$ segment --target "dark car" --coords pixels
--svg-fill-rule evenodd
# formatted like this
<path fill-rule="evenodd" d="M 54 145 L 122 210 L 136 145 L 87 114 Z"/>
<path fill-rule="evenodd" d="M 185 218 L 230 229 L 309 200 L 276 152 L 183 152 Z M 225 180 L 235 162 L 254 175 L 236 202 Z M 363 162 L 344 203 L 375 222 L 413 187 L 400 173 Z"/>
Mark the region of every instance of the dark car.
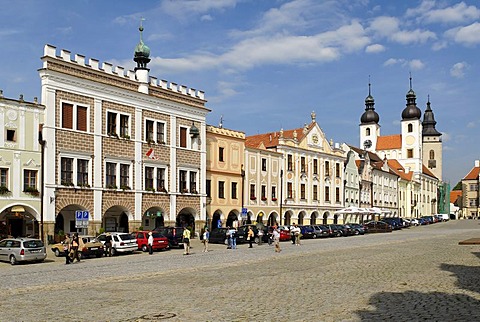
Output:
<path fill-rule="evenodd" d="M 392 232 L 392 230 L 393 230 L 391 225 L 385 222 L 381 221 L 371 221 L 366 223 L 365 222 L 364 227 L 365 227 L 367 232 L 370 233 L 377 233 Z"/>
<path fill-rule="evenodd" d="M 209 239 L 209 243 L 225 244 L 228 245 L 228 234 L 229 228 L 223 227 L 219 228 L 214 228 L 210 233 Z"/>
<path fill-rule="evenodd" d="M 383 218 L 382 221 L 387 223 L 391 225 L 393 230 L 398 230 L 403 228 L 403 222 L 400 218 L 396 217 L 398 218 L 390 217 L 386 217 L 388 218 Z"/>
<path fill-rule="evenodd" d="M 331 224 L 327 225 L 323 225 L 328 228 L 329 233 L 329 237 L 338 237 L 342 236 L 342 232 L 337 225 Z"/>
<path fill-rule="evenodd" d="M 238 233 L 237 240 L 237 244 L 243 243 L 247 243 L 248 242 L 247 240 L 248 228 L 251 227 L 254 233 L 254 242 L 257 243 L 259 242 L 258 232 L 258 228 L 253 224 L 247 224 L 249 225 L 245 225 L 238 227 L 237 232 Z"/>
<path fill-rule="evenodd" d="M 354 231 L 353 230 L 350 226 L 341 224 L 337 224 L 335 225 L 341 233 L 341 236 L 345 237 L 354 235 Z"/>
<path fill-rule="evenodd" d="M 169 243 L 169 247 L 177 247 L 182 248 L 183 246 L 183 234 L 184 228 L 182 227 L 156 227 L 154 231 L 168 238 Z"/>
<path fill-rule="evenodd" d="M 329 230 L 326 226 L 320 225 L 312 225 L 312 226 L 314 230 L 314 234 L 315 234 L 313 238 L 328 237 L 329 237 Z"/>
<path fill-rule="evenodd" d="M 365 234 L 365 229 L 363 225 L 355 223 L 348 223 L 350 224 L 346 224 L 353 230 L 355 236 L 356 235 L 361 235 Z"/>
<path fill-rule="evenodd" d="M 299 226 L 301 230 L 301 238 L 303 239 L 307 239 L 316 238 L 316 235 L 314 229 L 311 225 L 299 225 Z"/>

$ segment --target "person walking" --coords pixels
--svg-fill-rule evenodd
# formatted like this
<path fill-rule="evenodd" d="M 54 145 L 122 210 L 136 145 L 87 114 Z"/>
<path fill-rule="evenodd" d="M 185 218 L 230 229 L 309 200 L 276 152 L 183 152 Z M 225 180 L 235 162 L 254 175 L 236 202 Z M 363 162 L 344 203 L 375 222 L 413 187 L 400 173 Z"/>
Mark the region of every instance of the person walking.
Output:
<path fill-rule="evenodd" d="M 208 228 L 205 228 L 205 230 L 203 234 L 203 238 L 202 241 L 204 245 L 203 253 L 204 252 L 208 252 L 208 248 L 209 238 L 210 234 Z"/>
<path fill-rule="evenodd" d="M 296 224 L 294 222 L 292 226 L 290 226 L 290 232 L 292 243 L 293 244 L 295 245 L 295 228 Z"/>
<path fill-rule="evenodd" d="M 275 252 L 279 252 L 281 251 L 280 244 L 280 233 L 277 227 L 274 227 L 272 234 L 273 234 L 273 238 L 275 247 Z"/>
<path fill-rule="evenodd" d="M 184 251 L 184 255 L 189 255 L 190 253 L 190 241 L 191 233 L 189 229 L 187 228 L 185 228 L 183 232 L 183 239 Z"/>
<path fill-rule="evenodd" d="M 64 264 L 70 264 L 71 262 L 70 254 L 71 246 L 71 240 L 70 235 L 71 234 L 67 233 L 63 242 L 64 252 L 66 259 L 66 263 Z"/>
<path fill-rule="evenodd" d="M 262 227 L 261 226 L 258 230 L 258 245 L 261 245 L 263 242 L 264 231 Z"/>
<path fill-rule="evenodd" d="M 72 241 L 72 245 L 71 247 L 73 250 L 72 264 L 75 260 L 76 258 L 77 262 L 80 262 L 80 255 L 79 251 L 80 243 L 80 239 L 78 235 L 78 233 L 74 233 Z"/>
<path fill-rule="evenodd" d="M 147 243 L 148 243 L 149 253 L 149 255 L 152 255 L 153 253 L 153 246 L 154 240 L 152 232 L 149 232 L 148 235 L 149 235 Z"/>
<path fill-rule="evenodd" d="M 107 258 L 107 256 L 111 257 L 112 255 L 112 238 L 111 234 L 107 232 L 105 236 L 105 241 L 104 248 L 105 246 L 104 252 L 105 250 L 105 255 Z"/>
<path fill-rule="evenodd" d="M 300 246 L 301 232 L 301 228 L 297 225 L 296 224 L 294 229 L 295 239 L 295 244 L 296 246 Z"/>
<path fill-rule="evenodd" d="M 248 227 L 247 239 L 249 243 L 249 248 L 253 248 L 252 243 L 254 239 L 254 234 L 253 230 L 251 226 Z"/>
<path fill-rule="evenodd" d="M 237 233 L 235 228 L 230 228 L 229 230 L 229 234 L 231 242 L 230 247 L 231 245 L 231 249 L 236 249 L 237 247 L 236 241 L 237 237 Z"/>

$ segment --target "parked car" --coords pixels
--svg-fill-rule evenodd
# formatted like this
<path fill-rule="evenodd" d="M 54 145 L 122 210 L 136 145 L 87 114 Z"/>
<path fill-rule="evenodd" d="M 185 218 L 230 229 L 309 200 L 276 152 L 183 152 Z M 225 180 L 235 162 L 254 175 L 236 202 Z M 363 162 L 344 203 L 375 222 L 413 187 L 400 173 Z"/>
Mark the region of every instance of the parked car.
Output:
<path fill-rule="evenodd" d="M 329 231 L 327 227 L 322 225 L 312 225 L 312 228 L 313 226 L 315 236 L 313 238 L 329 237 Z"/>
<path fill-rule="evenodd" d="M 251 227 L 254 233 L 254 242 L 257 243 L 259 242 L 258 232 L 258 228 L 253 224 L 248 224 L 246 225 L 245 225 L 238 227 L 237 232 L 238 233 L 237 240 L 237 244 L 243 243 L 247 243 L 248 242 L 246 238 L 247 238 L 248 228 Z"/>
<path fill-rule="evenodd" d="M 94 236 L 79 236 L 82 240 L 81 247 L 79 248 L 80 258 L 84 259 L 84 258 L 96 256 L 98 258 L 102 257 L 104 253 L 104 247 L 102 243 Z M 65 256 L 64 249 L 64 243 L 63 241 L 60 243 L 52 244 L 51 249 L 54 253 L 56 257 Z"/>
<path fill-rule="evenodd" d="M 138 248 L 136 239 L 129 233 L 117 232 L 110 232 L 112 239 L 112 255 L 116 255 L 119 253 L 133 253 Z M 96 238 L 104 245 L 106 238 L 106 233 L 102 233 Z"/>
<path fill-rule="evenodd" d="M 290 231 L 287 226 L 277 226 L 278 231 L 279 229 L 280 235 L 280 241 L 290 241 L 291 239 Z M 265 231 L 267 232 L 267 236 L 268 235 L 268 231 L 272 231 L 273 227 L 274 226 L 267 226 Z M 265 233 L 264 234 L 264 241 L 265 239 Z M 267 243 L 268 241 L 268 236 L 267 237 Z"/>
<path fill-rule="evenodd" d="M 209 243 L 213 243 L 222 244 L 228 245 L 228 237 L 227 235 L 229 228 L 223 227 L 219 228 L 214 228 L 210 233 Z"/>
<path fill-rule="evenodd" d="M 348 226 L 352 229 L 353 233 L 353 235 L 361 235 L 365 234 L 365 228 L 361 225 L 357 223 L 350 223 L 346 225 Z"/>
<path fill-rule="evenodd" d="M 403 228 L 403 222 L 400 218 L 396 217 L 397 218 L 391 217 L 385 217 L 387 218 L 383 218 L 381 221 L 385 222 L 391 225 L 393 230 L 398 230 Z"/>
<path fill-rule="evenodd" d="M 299 226 L 301 230 L 301 238 L 303 239 L 307 239 L 316 238 L 316 233 L 315 235 L 314 228 L 310 225 L 299 225 Z"/>
<path fill-rule="evenodd" d="M 148 251 L 148 245 L 149 231 L 138 231 L 132 233 L 133 238 L 135 238 L 137 242 L 138 250 L 142 250 L 144 252 Z M 167 237 L 163 235 L 158 232 L 152 232 L 153 242 L 152 249 L 155 250 L 161 250 L 169 248 L 169 242 Z"/>
<path fill-rule="evenodd" d="M 370 233 L 377 233 L 392 232 L 392 230 L 393 230 L 391 225 L 385 222 L 381 221 L 371 221 L 366 223 L 365 222 L 364 227 L 365 227 L 367 232 Z"/>
<path fill-rule="evenodd" d="M 329 233 L 329 237 L 338 237 L 342 236 L 342 233 L 338 226 L 333 224 L 329 224 L 327 225 L 323 225 L 328 228 Z"/>
<path fill-rule="evenodd" d="M 354 235 L 354 231 L 353 230 L 350 226 L 341 224 L 337 224 L 335 225 L 341 233 L 341 236 L 345 237 Z"/>
<path fill-rule="evenodd" d="M 19 262 L 26 262 L 31 261 L 36 262 L 40 262 L 44 261 L 47 256 L 45 244 L 39 239 L 27 238 L 8 238 L 0 241 L 0 260 L 9 262 L 13 265 Z"/>
<path fill-rule="evenodd" d="M 153 230 L 168 238 L 169 243 L 169 247 L 173 248 L 174 247 L 182 248 L 183 246 L 183 234 L 184 228 L 182 227 L 165 227 L 161 226 L 163 227 L 158 227 Z"/>

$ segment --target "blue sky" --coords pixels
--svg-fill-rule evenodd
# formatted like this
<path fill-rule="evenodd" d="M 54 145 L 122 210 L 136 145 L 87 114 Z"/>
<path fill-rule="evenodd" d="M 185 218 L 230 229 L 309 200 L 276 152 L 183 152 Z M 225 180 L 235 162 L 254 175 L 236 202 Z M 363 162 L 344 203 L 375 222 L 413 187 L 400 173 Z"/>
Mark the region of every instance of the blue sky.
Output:
<path fill-rule="evenodd" d="M 317 121 L 329 139 L 359 146 L 359 119 L 364 110 L 364 100 L 368 93 L 369 74 L 376 110 L 380 114 L 381 135 L 400 134 L 400 122 L 411 73 L 418 106 L 424 111 L 428 95 L 437 121 L 437 130 L 443 133 L 444 151 L 444 179 L 455 185 L 473 166 L 475 159 L 479 159 L 478 142 L 480 119 L 478 108 L 480 100 L 479 76 L 480 18 L 480 3 L 475 0 L 427 0 L 421 1 L 349 0 L 142 0 L 12 1 L 0 0 L 0 39 L 2 44 L 0 86 L 7 98 L 18 98 L 21 93 L 30 102 L 34 96 L 40 97 L 40 81 L 38 73 L 45 44 L 129 68 L 134 68 L 133 51 L 139 39 L 138 27 L 140 19 L 144 18 L 144 40 L 151 50 L 150 75 L 204 91 L 211 111 L 207 119 L 208 124 L 217 125 L 223 115 L 223 127 L 243 131 L 248 135 L 301 127 L 310 121 L 310 112 L 316 111 Z"/>

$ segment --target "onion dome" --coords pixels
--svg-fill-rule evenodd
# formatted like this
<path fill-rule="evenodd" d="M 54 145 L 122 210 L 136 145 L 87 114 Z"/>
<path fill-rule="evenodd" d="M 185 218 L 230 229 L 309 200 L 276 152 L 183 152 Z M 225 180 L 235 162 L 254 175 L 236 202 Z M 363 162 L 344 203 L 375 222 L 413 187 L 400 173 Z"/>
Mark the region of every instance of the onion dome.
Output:
<path fill-rule="evenodd" d="M 416 95 L 412 88 L 412 79 L 410 76 L 410 89 L 407 93 L 406 98 L 407 103 L 405 108 L 402 112 L 402 120 L 413 120 L 417 119 L 417 120 L 421 118 L 421 111 L 416 105 Z"/>
<path fill-rule="evenodd" d="M 190 136 L 193 138 L 195 138 L 199 136 L 200 135 L 200 131 L 199 130 L 194 124 L 194 122 L 192 122 L 192 126 L 190 128 L 189 133 L 190 131 Z"/>
<path fill-rule="evenodd" d="M 436 130 L 435 126 L 437 122 L 435 121 L 433 112 L 430 105 L 429 97 L 428 96 L 427 107 L 424 114 L 424 118 L 422 124 L 423 129 L 422 132 L 422 136 L 441 136 L 442 134 Z"/>
<path fill-rule="evenodd" d="M 144 69 L 147 67 L 147 63 L 150 62 L 150 48 L 144 44 L 142 34 L 144 29 L 142 25 L 141 24 L 139 28 L 140 34 L 140 40 L 139 42 L 135 48 L 134 55 L 134 60 L 137 64 L 137 68 Z"/>
<path fill-rule="evenodd" d="M 374 104 L 375 104 L 373 96 L 371 94 L 371 85 L 369 82 L 369 93 L 365 100 L 365 111 L 362 115 L 360 120 L 362 125 L 363 124 L 369 124 L 373 123 L 378 124 L 379 120 L 379 116 L 377 112 L 375 111 Z"/>

